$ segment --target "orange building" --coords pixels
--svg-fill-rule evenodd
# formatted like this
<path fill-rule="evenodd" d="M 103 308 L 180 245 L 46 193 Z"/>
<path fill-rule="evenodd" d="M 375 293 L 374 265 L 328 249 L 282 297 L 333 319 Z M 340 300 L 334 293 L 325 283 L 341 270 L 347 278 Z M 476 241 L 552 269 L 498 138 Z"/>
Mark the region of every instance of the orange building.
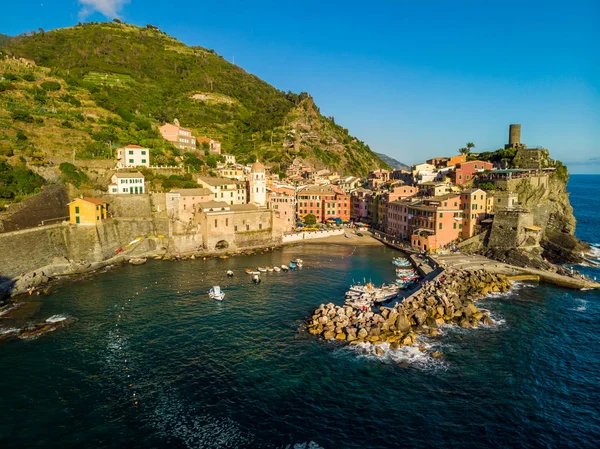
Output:
<path fill-rule="evenodd" d="M 462 234 L 462 214 L 459 194 L 448 194 L 441 196 L 427 199 L 407 205 L 406 209 L 408 228 L 408 232 L 412 246 L 417 249 L 428 251 L 434 251 L 442 248 L 458 239 Z"/>
<path fill-rule="evenodd" d="M 454 184 L 460 185 L 471 181 L 476 173 L 482 172 L 486 170 L 490 170 L 493 168 L 493 164 L 488 162 L 478 160 L 476 161 L 472 161 L 460 163 L 456 168 L 451 174 L 451 178 Z"/>
<path fill-rule="evenodd" d="M 267 188 L 267 202 L 268 208 L 273 209 L 278 217 L 282 220 L 285 231 L 293 230 L 296 225 L 296 200 L 295 189 L 290 187 L 276 186 L 274 185 Z"/>
<path fill-rule="evenodd" d="M 466 239 L 472 237 L 474 234 L 475 226 L 480 224 L 486 217 L 487 201 L 487 196 L 486 192 L 480 189 L 470 189 L 461 193 L 461 205 L 463 212 L 463 222 L 462 237 Z"/>
<path fill-rule="evenodd" d="M 335 187 L 330 185 L 313 185 L 305 188 L 298 192 L 297 199 L 297 213 L 299 217 L 303 217 L 307 215 L 312 214 L 316 216 L 317 222 L 324 222 L 331 218 L 338 218 L 344 221 L 350 221 L 350 195 Z"/>

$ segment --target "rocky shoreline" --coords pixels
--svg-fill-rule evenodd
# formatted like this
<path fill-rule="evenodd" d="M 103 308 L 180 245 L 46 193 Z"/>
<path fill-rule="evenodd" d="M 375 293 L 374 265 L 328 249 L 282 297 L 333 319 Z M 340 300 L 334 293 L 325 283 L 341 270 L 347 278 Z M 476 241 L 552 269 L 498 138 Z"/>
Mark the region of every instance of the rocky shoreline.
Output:
<path fill-rule="evenodd" d="M 309 333 L 327 340 L 333 339 L 353 345 L 368 343 L 375 345 L 376 355 L 383 355 L 382 343 L 389 343 L 391 349 L 397 349 L 402 346 L 417 345 L 417 335 L 428 335 L 433 337 L 438 335 L 437 327 L 446 324 L 453 324 L 465 328 L 471 328 L 494 323 L 488 311 L 478 308 L 474 302 L 489 294 L 507 292 L 513 287 L 506 276 L 488 273 L 481 270 L 474 272 L 459 270 L 446 270 L 430 282 L 426 282 L 418 291 L 392 307 L 380 307 L 378 312 L 371 310 L 365 312 L 348 306 L 337 306 L 332 303 L 322 304 L 308 318 L 306 328 Z M 439 357 L 442 353 L 434 352 L 432 356 Z"/>

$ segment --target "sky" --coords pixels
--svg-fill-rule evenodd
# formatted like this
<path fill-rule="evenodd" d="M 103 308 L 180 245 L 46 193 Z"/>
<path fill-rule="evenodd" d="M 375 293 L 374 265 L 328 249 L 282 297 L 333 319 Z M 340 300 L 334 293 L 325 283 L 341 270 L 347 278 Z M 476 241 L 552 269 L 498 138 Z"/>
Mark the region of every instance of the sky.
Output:
<path fill-rule="evenodd" d="M 40 28 L 47 30 L 75 25 L 79 21 L 101 21 L 116 18 L 138 25 L 152 24 L 185 43 L 214 49 L 217 53 L 282 90 L 311 93 L 324 115 L 330 116 L 373 149 L 410 164 L 435 156 L 454 155 L 468 141 L 475 143 L 475 151 L 495 150 L 507 143 L 509 123 L 522 124 L 522 142 L 530 146 L 542 146 L 550 150 L 551 156 L 566 163 L 572 173 L 600 173 L 600 0 L 419 0 L 371 1 L 305 0 L 301 2 L 269 1 L 186 1 L 168 2 L 153 0 L 23 0 L 4 3 L 0 17 L 0 33 L 15 35 Z"/>

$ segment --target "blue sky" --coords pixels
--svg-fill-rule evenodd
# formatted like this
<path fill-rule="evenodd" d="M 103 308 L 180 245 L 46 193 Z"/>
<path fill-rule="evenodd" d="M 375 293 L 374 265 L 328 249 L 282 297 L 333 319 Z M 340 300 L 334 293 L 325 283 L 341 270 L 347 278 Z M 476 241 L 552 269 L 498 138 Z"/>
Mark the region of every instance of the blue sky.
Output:
<path fill-rule="evenodd" d="M 237 2 L 232 0 L 167 2 L 152 0 L 22 0 L 3 5 L 0 17 L 0 33 L 15 35 L 40 27 L 46 30 L 74 25 L 80 20 L 105 20 L 116 16 L 130 23 L 141 25 L 152 23 L 187 44 L 208 47 L 282 90 L 311 92 L 324 115 L 330 115 L 373 148 L 410 164 L 437 155 L 453 154 L 468 141 L 476 143 L 476 150 L 494 150 L 506 143 L 509 123 L 522 123 L 522 141 L 531 146 L 549 147 L 552 156 L 566 162 L 573 173 L 600 173 L 600 1 L 477 0 L 315 1 L 292 2 L 272 1 Z"/>

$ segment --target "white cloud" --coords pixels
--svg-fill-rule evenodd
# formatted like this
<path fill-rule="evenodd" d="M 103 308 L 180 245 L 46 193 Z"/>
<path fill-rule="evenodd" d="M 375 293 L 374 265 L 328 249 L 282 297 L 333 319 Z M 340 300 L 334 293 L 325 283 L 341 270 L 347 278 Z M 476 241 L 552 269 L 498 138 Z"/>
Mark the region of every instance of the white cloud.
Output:
<path fill-rule="evenodd" d="M 79 16 L 81 20 L 85 19 L 86 17 L 95 12 L 99 12 L 109 19 L 117 18 L 119 17 L 119 13 L 125 4 L 129 3 L 130 0 L 78 0 L 83 7 L 79 12 Z"/>

